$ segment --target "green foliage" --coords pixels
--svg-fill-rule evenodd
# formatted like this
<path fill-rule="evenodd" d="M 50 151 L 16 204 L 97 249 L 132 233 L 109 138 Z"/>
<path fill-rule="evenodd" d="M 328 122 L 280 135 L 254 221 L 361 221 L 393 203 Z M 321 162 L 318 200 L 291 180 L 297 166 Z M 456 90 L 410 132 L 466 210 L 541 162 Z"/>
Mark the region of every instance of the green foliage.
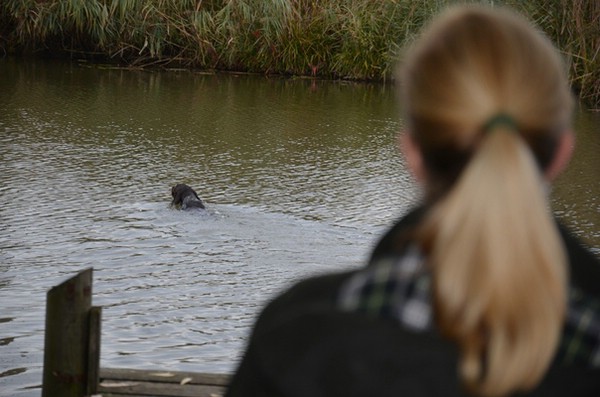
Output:
<path fill-rule="evenodd" d="M 0 48 L 1 52 L 29 52 L 76 53 L 78 57 L 96 56 L 139 67 L 173 64 L 202 69 L 215 69 L 314 76 L 336 78 L 384 80 L 389 78 L 400 50 L 416 33 L 428 19 L 453 0 L 426 0 L 417 2 L 410 0 L 116 0 L 3 0 L 0 5 Z M 508 0 L 501 3 L 511 6 L 535 21 L 557 44 L 571 60 L 570 69 L 573 85 L 580 91 L 581 97 L 596 104 L 600 103 L 600 3 L 586 0 L 536 0 L 528 2 Z"/>
<path fill-rule="evenodd" d="M 542 26 L 570 60 L 570 71 L 574 88 L 578 91 L 581 98 L 600 106 L 600 2 L 596 1 L 580 0 L 565 1 L 567 0 L 554 1 L 554 8 L 551 15 L 555 18 L 550 24 Z"/>

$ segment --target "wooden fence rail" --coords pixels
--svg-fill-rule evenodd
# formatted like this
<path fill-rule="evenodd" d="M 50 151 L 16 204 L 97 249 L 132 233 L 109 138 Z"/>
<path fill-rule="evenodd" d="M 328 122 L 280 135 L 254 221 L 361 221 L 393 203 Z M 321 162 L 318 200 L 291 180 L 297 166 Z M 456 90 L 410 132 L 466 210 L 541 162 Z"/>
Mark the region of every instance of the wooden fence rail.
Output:
<path fill-rule="evenodd" d="M 167 371 L 159 371 L 109 368 L 100 370 L 100 381 L 98 391 L 103 397 L 132 396 L 155 396 L 218 397 L 222 396 L 229 379 L 229 375 Z"/>
<path fill-rule="evenodd" d="M 92 278 L 93 268 L 84 270 L 48 291 L 47 298 L 42 397 L 78 397 L 91 396 L 114 397 L 122 396 L 135 397 L 188 397 L 222 397 L 230 375 L 173 371 L 100 368 L 100 351 L 101 307 L 92 307 Z"/>

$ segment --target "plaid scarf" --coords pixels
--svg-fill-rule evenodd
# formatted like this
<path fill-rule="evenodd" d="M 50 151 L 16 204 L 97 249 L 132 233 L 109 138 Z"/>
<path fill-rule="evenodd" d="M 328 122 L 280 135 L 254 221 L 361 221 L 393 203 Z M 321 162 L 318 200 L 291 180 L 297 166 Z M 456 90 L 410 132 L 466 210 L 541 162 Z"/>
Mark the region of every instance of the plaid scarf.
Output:
<path fill-rule="evenodd" d="M 433 311 L 430 298 L 431 279 L 422 255 L 416 246 L 410 246 L 401 257 L 383 257 L 354 275 L 341 287 L 338 304 L 342 310 L 362 313 L 375 317 L 390 318 L 396 321 L 402 326 L 417 332 L 424 332 L 433 329 Z M 558 351 L 558 360 L 565 365 L 580 364 L 596 368 L 600 367 L 600 299 L 590 295 L 575 287 L 571 287 L 569 293 L 568 310 Z"/>

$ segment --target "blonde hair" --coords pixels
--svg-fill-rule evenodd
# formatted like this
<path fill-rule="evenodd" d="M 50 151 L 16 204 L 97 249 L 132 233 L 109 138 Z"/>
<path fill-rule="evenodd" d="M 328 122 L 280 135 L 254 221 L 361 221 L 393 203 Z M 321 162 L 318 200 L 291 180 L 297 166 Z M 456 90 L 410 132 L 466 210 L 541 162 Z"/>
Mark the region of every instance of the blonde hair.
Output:
<path fill-rule="evenodd" d="M 569 127 L 573 104 L 562 61 L 550 41 L 522 18 L 508 11 L 481 7 L 464 6 L 449 10 L 433 22 L 409 52 L 399 77 L 403 108 L 407 128 L 423 157 L 430 208 L 418 235 L 431 267 L 434 305 L 437 324 L 444 334 L 456 342 L 460 350 L 459 376 L 471 392 L 487 396 L 500 396 L 533 388 L 539 383 L 549 367 L 559 342 L 566 309 L 567 271 L 563 244 L 549 210 L 542 172 L 552 161 L 560 135 Z M 498 115 L 503 115 L 503 122 L 485 124 Z"/>

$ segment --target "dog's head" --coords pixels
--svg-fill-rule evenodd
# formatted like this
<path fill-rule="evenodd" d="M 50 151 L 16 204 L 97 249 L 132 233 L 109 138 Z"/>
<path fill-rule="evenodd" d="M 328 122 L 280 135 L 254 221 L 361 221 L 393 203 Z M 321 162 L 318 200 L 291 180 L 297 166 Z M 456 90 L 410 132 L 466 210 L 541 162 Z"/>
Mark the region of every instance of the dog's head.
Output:
<path fill-rule="evenodd" d="M 192 197 L 200 201 L 200 199 L 195 191 L 189 186 L 185 184 L 178 184 L 172 187 L 171 192 L 173 198 L 172 205 L 182 205 L 185 198 L 188 197 Z"/>

